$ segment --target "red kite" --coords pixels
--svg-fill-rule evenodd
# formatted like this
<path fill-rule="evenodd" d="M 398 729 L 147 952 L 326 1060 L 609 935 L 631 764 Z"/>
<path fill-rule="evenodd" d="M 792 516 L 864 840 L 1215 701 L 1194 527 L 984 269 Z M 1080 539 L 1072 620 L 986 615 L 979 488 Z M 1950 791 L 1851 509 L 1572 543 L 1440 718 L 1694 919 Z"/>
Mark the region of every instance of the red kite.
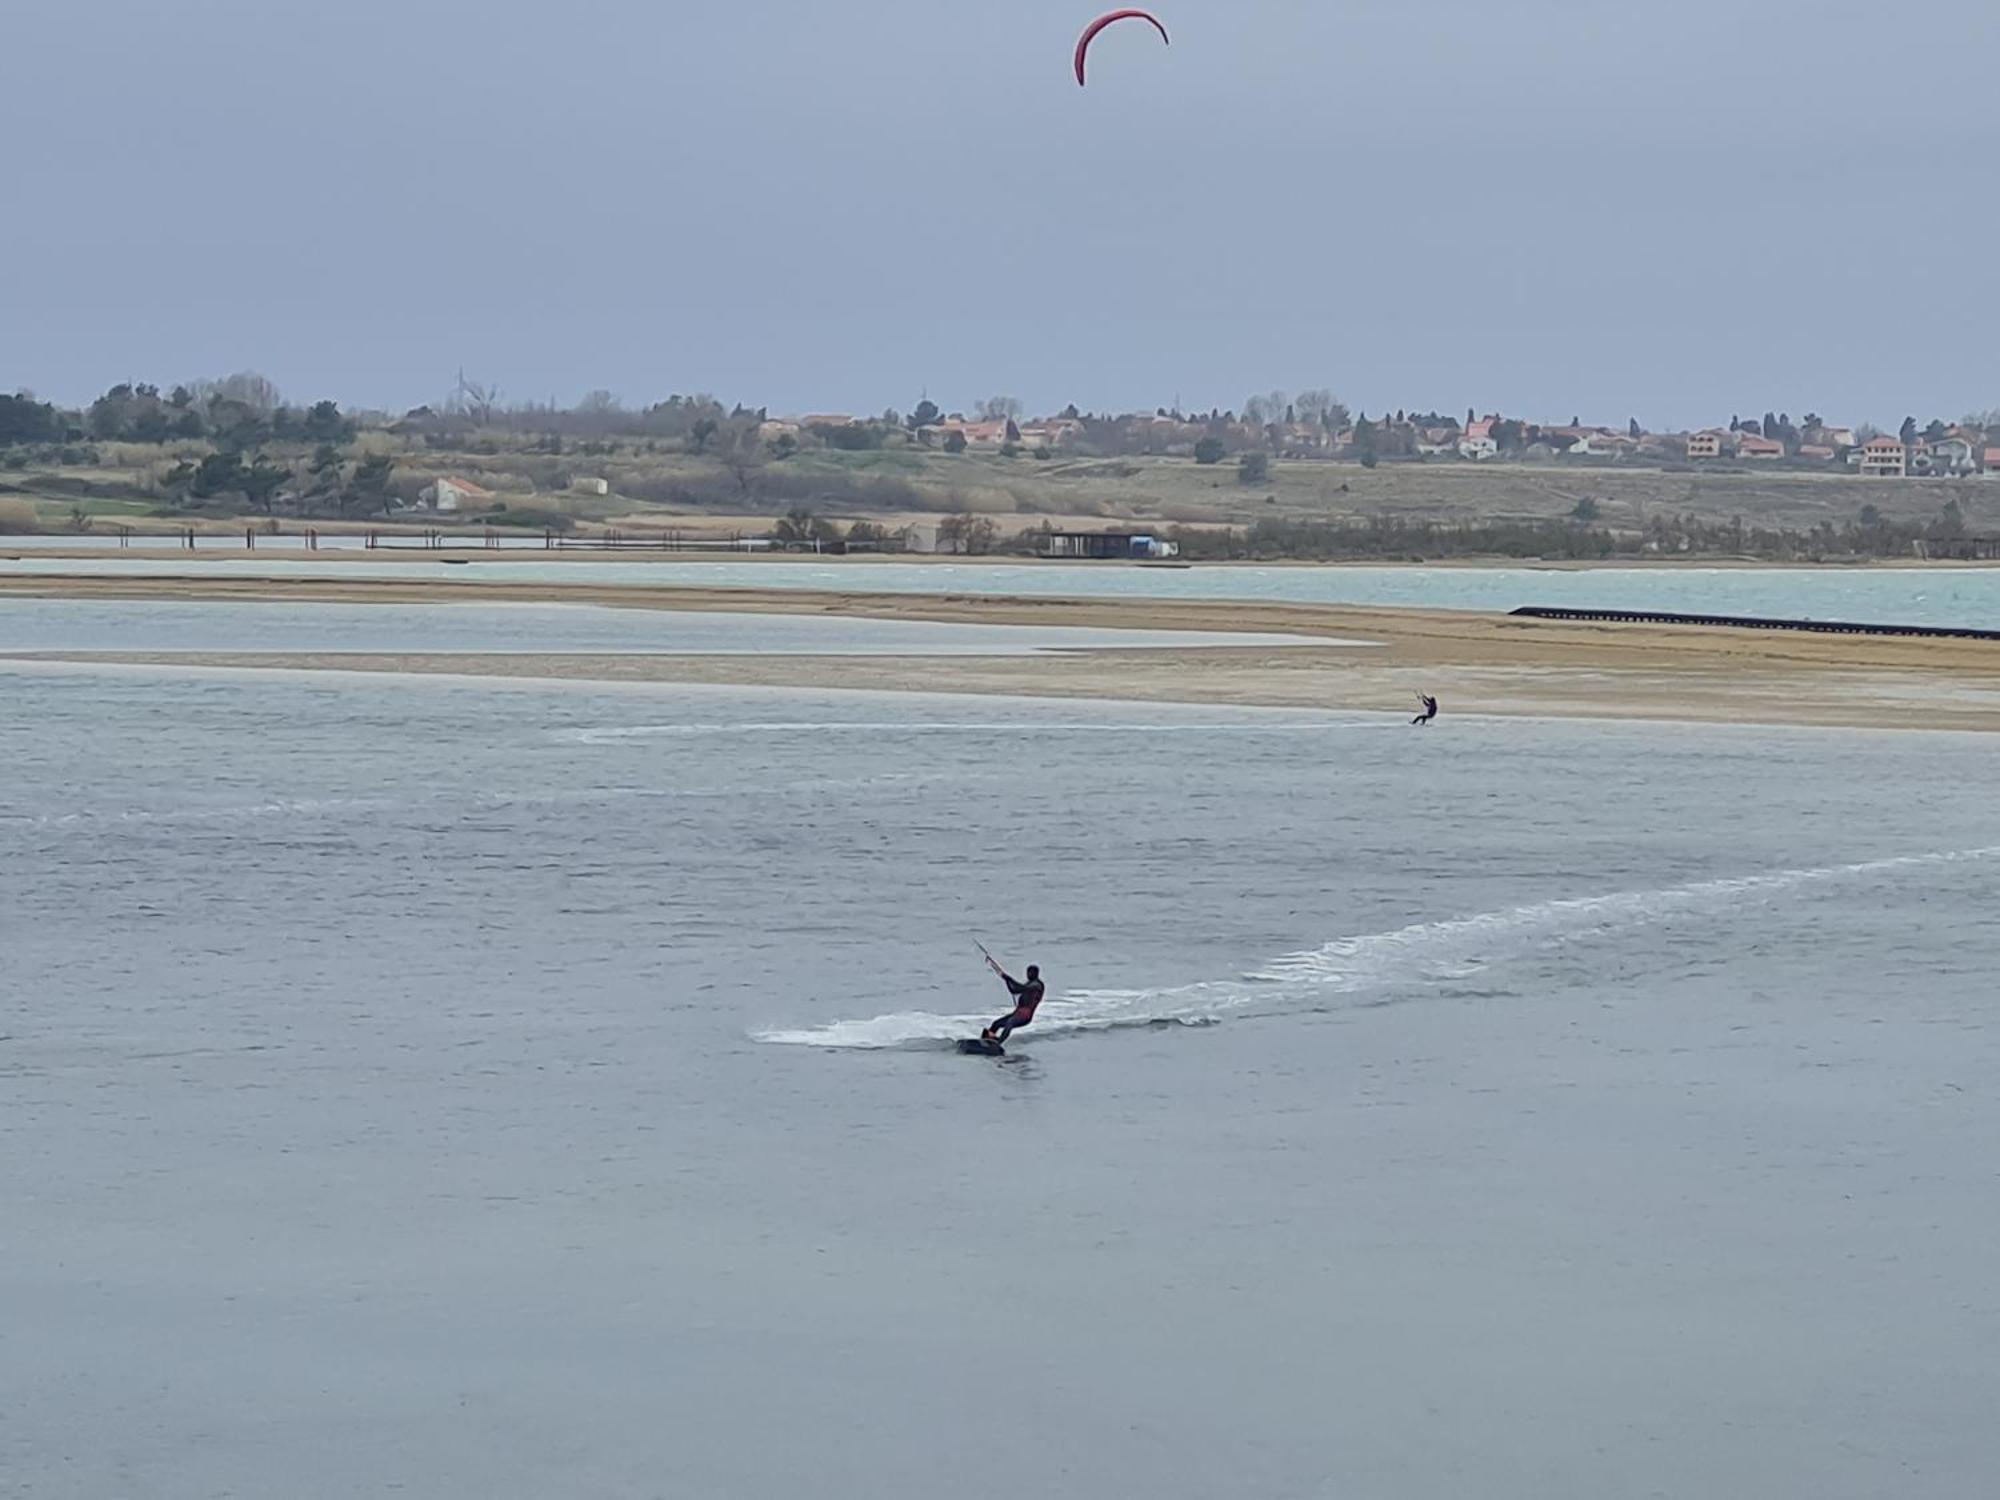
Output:
<path fill-rule="evenodd" d="M 1146 11 L 1137 9 L 1120 9 L 1101 16 L 1087 27 L 1076 46 L 1074 61 L 1075 74 L 1079 86 L 1085 85 L 1087 56 L 1090 46 L 1100 32 L 1116 22 L 1134 19 L 1147 21 L 1159 32 L 1164 42 L 1171 43 L 1167 30 L 1158 19 Z"/>

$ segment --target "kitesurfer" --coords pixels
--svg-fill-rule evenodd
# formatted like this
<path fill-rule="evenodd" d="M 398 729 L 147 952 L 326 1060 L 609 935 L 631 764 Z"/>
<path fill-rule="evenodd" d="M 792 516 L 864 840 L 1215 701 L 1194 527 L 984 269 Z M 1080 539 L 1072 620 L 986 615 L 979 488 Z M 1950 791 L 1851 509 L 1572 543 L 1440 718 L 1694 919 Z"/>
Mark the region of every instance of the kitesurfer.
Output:
<path fill-rule="evenodd" d="M 1008 974 L 989 956 L 988 963 L 1005 983 L 1015 1001 L 1014 1009 L 1004 1016 L 995 1020 L 982 1033 L 982 1040 L 1004 1044 L 1011 1032 L 1030 1024 L 1045 993 L 1037 965 L 1027 965 L 1025 981 L 1018 981 Z"/>
<path fill-rule="evenodd" d="M 1421 693 L 1417 695 L 1425 710 L 1411 721 L 1413 725 L 1426 725 L 1438 715 L 1438 701 L 1435 697 Z"/>

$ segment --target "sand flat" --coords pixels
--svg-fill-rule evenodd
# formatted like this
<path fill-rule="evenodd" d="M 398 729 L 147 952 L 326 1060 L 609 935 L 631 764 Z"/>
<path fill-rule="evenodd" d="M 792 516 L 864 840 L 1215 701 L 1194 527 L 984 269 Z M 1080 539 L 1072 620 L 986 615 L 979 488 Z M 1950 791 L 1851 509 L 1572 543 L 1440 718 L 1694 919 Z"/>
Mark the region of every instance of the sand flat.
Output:
<path fill-rule="evenodd" d="M 560 602 L 630 608 L 863 617 L 993 625 L 1036 625 L 1320 638 L 1327 644 L 1060 652 L 1033 657 L 680 656 L 588 653 L 84 652 L 13 653 L 8 659 L 224 667 L 974 693 L 1405 712 L 1419 689 L 1439 695 L 1445 712 L 1932 729 L 2000 729 L 2000 645 L 1980 641 L 1544 621 L 1464 612 L 1223 601 L 1060 599 L 417 579 L 203 577 L 0 577 L 2 597 L 307 600 L 325 603 Z"/>

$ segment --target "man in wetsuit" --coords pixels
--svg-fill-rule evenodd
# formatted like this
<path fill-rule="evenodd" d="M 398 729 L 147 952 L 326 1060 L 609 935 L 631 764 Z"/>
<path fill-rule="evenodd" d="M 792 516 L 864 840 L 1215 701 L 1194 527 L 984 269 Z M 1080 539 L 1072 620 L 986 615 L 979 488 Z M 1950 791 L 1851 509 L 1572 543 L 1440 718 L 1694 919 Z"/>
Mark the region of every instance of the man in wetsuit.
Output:
<path fill-rule="evenodd" d="M 1424 712 L 1411 721 L 1413 725 L 1426 725 L 1438 715 L 1438 703 L 1436 698 L 1425 694 L 1418 694 L 1420 700 L 1424 706 Z"/>
<path fill-rule="evenodd" d="M 1031 1023 L 1044 995 L 1044 985 L 1040 979 L 1038 965 L 1028 965 L 1025 982 L 1015 980 L 989 957 L 987 962 L 1004 981 L 1015 1000 L 1015 1008 L 1007 1015 L 996 1020 L 983 1031 L 982 1040 L 1004 1044 L 1011 1032 Z"/>

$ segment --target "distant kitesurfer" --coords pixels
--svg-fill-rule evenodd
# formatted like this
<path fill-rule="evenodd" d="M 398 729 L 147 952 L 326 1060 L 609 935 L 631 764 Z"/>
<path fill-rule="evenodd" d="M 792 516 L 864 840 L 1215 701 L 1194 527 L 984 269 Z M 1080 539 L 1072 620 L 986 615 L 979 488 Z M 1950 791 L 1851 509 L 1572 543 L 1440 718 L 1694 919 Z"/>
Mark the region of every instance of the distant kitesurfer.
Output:
<path fill-rule="evenodd" d="M 1414 725 L 1425 725 L 1437 716 L 1439 709 L 1438 701 L 1435 697 L 1421 693 L 1417 695 L 1425 710 L 1410 722 Z"/>
<path fill-rule="evenodd" d="M 986 961 L 1007 986 L 1015 1001 L 1014 1009 L 988 1026 L 982 1033 L 982 1040 L 1004 1044 L 1011 1032 L 1030 1024 L 1044 995 L 1044 986 L 1039 976 L 1038 965 L 1027 966 L 1025 981 L 1018 981 L 1004 971 L 989 955 Z"/>

